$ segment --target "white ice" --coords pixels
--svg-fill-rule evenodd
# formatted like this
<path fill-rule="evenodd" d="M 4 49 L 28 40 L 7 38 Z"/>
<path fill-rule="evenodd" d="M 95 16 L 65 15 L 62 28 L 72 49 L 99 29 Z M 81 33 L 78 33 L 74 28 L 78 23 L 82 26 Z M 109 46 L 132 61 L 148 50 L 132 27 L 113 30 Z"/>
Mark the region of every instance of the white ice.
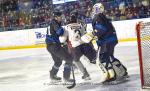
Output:
<path fill-rule="evenodd" d="M 14 50 L 6 50 L 0 51 L 0 91 L 149 91 L 147 90 L 142 90 L 141 88 L 140 73 L 139 65 L 138 52 L 136 42 L 135 43 L 131 42 L 127 43 L 119 43 L 116 48 L 115 51 L 115 56 L 128 68 L 129 76 L 130 76 L 129 81 L 121 84 L 115 85 L 101 85 L 99 84 L 100 78 L 99 70 L 97 66 L 89 63 L 89 61 L 84 57 L 81 58 L 81 59 L 83 63 L 86 67 L 90 74 L 92 79 L 91 81 L 87 82 L 82 81 L 81 76 L 83 75 L 79 72 L 76 72 L 75 77 L 76 77 L 77 85 L 76 87 L 72 89 L 68 89 L 62 85 L 52 85 L 48 82 L 50 82 L 49 75 L 49 71 L 53 64 L 52 58 L 45 48 L 22 49 Z M 63 66 L 64 65 L 62 65 L 59 72 L 58 71 L 58 76 L 62 76 Z"/>

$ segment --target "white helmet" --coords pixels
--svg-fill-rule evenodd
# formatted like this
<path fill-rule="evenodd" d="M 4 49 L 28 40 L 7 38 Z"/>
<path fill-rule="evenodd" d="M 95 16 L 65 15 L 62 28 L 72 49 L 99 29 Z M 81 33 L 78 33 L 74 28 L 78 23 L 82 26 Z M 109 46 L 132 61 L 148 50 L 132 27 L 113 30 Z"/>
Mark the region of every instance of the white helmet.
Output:
<path fill-rule="evenodd" d="M 92 14 L 91 12 L 92 16 L 91 14 L 92 18 L 93 18 L 95 14 L 102 13 L 104 12 L 104 7 L 102 3 L 97 3 L 93 6 L 92 10 Z"/>

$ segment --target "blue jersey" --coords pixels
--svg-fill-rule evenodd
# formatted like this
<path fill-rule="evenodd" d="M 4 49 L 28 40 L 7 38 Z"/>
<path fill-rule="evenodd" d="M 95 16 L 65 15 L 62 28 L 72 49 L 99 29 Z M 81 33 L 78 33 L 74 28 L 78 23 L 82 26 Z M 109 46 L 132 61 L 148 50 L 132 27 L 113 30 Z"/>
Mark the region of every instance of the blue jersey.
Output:
<path fill-rule="evenodd" d="M 59 36 L 63 35 L 64 31 L 61 25 L 61 23 L 59 23 L 54 19 L 50 22 L 50 26 L 47 28 L 46 41 L 47 45 L 49 43 L 60 43 Z"/>
<path fill-rule="evenodd" d="M 109 19 L 106 18 L 105 15 L 104 16 L 101 12 L 100 14 L 96 15 L 93 20 L 92 23 L 93 28 L 94 32 L 94 35 L 98 37 L 97 43 L 99 46 L 104 44 L 113 42 L 114 44 L 114 42 L 118 43 L 118 41 L 115 29 Z"/>

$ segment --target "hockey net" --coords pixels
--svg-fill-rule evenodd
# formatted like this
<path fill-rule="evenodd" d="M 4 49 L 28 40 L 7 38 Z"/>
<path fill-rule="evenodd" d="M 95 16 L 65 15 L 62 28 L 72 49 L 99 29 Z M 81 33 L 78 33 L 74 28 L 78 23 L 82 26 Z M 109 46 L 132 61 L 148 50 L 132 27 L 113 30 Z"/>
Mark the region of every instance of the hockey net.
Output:
<path fill-rule="evenodd" d="M 150 22 L 139 22 L 136 27 L 137 33 L 138 50 L 139 56 L 140 66 L 141 82 L 142 88 L 150 88 Z"/>

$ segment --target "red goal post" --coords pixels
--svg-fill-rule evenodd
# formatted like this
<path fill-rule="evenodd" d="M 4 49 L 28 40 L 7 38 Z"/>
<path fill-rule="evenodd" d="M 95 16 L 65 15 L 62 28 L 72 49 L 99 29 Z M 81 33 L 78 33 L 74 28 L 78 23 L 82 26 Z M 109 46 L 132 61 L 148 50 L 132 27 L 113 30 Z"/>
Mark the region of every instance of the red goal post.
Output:
<path fill-rule="evenodd" d="M 140 22 L 137 24 L 136 25 L 137 40 L 138 48 L 139 60 L 140 66 L 140 70 L 141 84 L 142 88 L 150 88 L 150 22 Z"/>

